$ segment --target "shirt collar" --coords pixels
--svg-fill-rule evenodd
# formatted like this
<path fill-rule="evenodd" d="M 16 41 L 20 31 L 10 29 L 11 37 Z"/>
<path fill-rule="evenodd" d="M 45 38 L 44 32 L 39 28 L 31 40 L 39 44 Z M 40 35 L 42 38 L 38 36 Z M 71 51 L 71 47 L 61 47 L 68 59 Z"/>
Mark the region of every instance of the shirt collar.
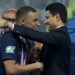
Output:
<path fill-rule="evenodd" d="M 59 25 L 61 26 L 57 26 L 56 29 L 61 27 L 65 25 Z"/>

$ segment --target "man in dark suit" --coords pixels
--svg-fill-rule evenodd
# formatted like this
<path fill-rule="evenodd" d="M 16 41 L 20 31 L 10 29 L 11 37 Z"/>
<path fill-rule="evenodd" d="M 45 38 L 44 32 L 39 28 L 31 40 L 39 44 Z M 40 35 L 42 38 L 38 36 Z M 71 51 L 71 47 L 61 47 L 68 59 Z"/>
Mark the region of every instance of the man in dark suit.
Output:
<path fill-rule="evenodd" d="M 60 3 L 55 3 L 48 5 L 46 8 L 46 17 L 45 24 L 47 24 L 49 31 L 50 32 L 39 32 L 29 28 L 27 28 L 23 26 L 15 25 L 13 29 L 13 32 L 15 32 L 19 34 L 20 34 L 20 35 L 33 40 L 38 41 L 44 44 L 42 48 L 42 50 L 40 54 L 40 61 L 44 63 L 44 68 L 41 74 L 42 75 L 69 75 L 70 65 L 70 55 L 71 43 L 67 29 L 66 25 L 67 19 L 67 11 L 64 5 Z"/>

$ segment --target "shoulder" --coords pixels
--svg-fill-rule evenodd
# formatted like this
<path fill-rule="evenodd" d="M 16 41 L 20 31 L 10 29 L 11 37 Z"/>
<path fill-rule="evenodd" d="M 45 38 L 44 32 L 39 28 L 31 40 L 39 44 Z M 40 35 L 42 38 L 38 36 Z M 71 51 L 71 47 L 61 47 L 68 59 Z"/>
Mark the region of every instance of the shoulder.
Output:
<path fill-rule="evenodd" d="M 1 42 L 4 43 L 15 43 L 17 38 L 19 37 L 11 31 L 7 31 L 9 32 L 5 32 L 0 39 Z"/>
<path fill-rule="evenodd" d="M 15 33 L 11 32 L 13 31 L 7 31 L 9 32 L 5 32 L 2 37 L 2 38 L 6 37 L 4 38 L 18 38 L 19 36 Z"/>
<path fill-rule="evenodd" d="M 2 37 L 11 37 L 15 34 L 11 31 L 7 31 L 9 32 L 5 32 Z"/>

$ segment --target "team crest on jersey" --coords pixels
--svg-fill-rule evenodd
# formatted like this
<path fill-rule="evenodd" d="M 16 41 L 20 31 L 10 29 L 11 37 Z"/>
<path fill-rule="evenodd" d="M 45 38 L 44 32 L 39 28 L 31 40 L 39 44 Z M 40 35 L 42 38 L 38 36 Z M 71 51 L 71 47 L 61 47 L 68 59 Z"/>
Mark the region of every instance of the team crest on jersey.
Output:
<path fill-rule="evenodd" d="M 7 46 L 6 49 L 6 53 L 14 53 L 15 47 L 16 46 Z"/>

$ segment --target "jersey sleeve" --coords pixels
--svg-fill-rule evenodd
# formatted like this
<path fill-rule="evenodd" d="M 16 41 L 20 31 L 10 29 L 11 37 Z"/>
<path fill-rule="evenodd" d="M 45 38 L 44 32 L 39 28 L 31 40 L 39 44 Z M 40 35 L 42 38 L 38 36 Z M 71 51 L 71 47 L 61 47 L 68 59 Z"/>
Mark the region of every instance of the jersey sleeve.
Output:
<path fill-rule="evenodd" d="M 17 56 L 16 51 L 17 53 L 16 48 L 16 40 L 12 34 L 11 33 L 7 33 L 3 35 L 2 38 L 1 40 L 0 38 L 0 49 L 2 60 L 16 60 Z"/>

